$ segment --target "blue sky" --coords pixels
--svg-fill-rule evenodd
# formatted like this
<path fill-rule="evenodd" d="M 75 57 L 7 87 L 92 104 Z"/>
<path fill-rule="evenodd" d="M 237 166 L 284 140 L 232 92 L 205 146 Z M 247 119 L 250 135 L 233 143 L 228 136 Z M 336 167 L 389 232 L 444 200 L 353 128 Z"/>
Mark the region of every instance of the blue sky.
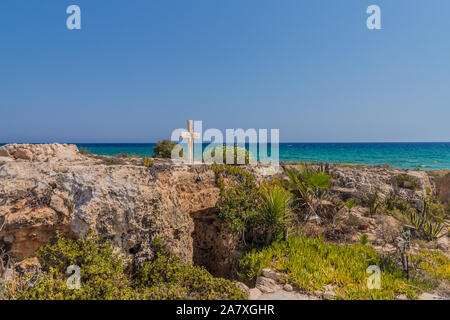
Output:
<path fill-rule="evenodd" d="M 279 128 L 281 141 L 298 142 L 415 141 L 450 141 L 450 0 L 369 0 L 170 0 L 94 0 L 1 0 L 0 8 L 0 142 L 152 142 L 169 137 L 173 129 L 184 126 L 187 119 L 203 120 L 203 128 Z M 69 31 L 66 27 L 66 8 L 72 4 L 80 5 L 82 12 L 82 30 Z M 380 5 L 382 12 L 382 30 L 369 31 L 366 27 L 366 8 L 372 4 Z"/>

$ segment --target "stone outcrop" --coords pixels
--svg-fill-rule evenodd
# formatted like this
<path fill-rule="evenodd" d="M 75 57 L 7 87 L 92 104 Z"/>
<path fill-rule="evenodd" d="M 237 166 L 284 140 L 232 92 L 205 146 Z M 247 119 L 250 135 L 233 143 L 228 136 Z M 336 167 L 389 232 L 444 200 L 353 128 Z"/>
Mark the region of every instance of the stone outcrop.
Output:
<path fill-rule="evenodd" d="M 362 202 L 364 201 L 364 195 L 373 194 L 377 192 L 381 199 L 386 199 L 394 196 L 400 199 L 410 202 L 413 206 L 420 208 L 421 204 L 420 198 L 427 196 L 427 188 L 434 190 L 434 183 L 432 178 L 424 171 L 407 171 L 398 169 L 379 167 L 334 165 L 330 165 L 330 172 L 337 182 L 333 189 L 337 193 L 341 194 L 343 198 L 353 198 Z M 417 189 L 402 187 L 397 184 L 395 178 L 400 175 L 405 175 L 416 181 L 418 185 Z"/>
<path fill-rule="evenodd" d="M 215 175 L 208 165 L 185 166 L 172 164 L 169 160 L 155 159 L 153 167 L 144 167 L 140 159 L 122 159 L 118 162 L 109 157 L 81 155 L 75 145 L 50 144 L 46 145 L 24 145 L 12 144 L 0 147 L 0 246 L 7 250 L 17 259 L 32 256 L 38 247 L 49 242 L 57 230 L 66 235 L 80 237 L 90 229 L 105 239 L 111 240 L 116 247 L 133 256 L 134 262 L 138 264 L 152 256 L 152 242 L 159 237 L 169 248 L 184 260 L 204 265 L 214 274 L 224 276 L 230 273 L 239 252 L 235 239 L 226 232 L 226 227 L 217 217 L 215 210 L 220 191 L 215 182 Z M 334 190 L 346 196 L 362 197 L 363 193 L 378 190 L 383 197 L 393 193 L 406 200 L 414 202 L 419 199 L 427 187 L 434 187 L 426 172 L 407 172 L 417 177 L 421 189 L 416 191 L 396 187 L 393 183 L 394 176 L 405 171 L 391 169 L 368 167 L 345 167 L 330 165 L 330 171 L 338 183 Z M 259 165 L 247 168 L 254 173 L 258 181 L 268 178 L 268 165 Z"/>

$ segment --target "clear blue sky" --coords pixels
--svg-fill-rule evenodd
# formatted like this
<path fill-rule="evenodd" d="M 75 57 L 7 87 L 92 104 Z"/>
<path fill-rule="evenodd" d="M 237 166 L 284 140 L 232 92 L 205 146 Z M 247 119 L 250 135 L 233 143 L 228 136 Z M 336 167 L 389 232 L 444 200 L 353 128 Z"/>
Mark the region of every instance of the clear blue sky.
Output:
<path fill-rule="evenodd" d="M 185 126 L 186 119 L 203 120 L 205 128 L 280 128 L 280 140 L 289 142 L 366 141 L 450 141 L 450 0 L 444 0 L 193 0 L 70 0 L 0 0 L 0 142 L 152 142 L 169 137 L 173 129 Z M 66 27 L 66 7 L 71 4 L 80 5 L 82 12 L 82 31 L 69 31 Z M 370 31 L 366 28 L 366 7 L 373 3 L 382 8 L 382 30 Z"/>

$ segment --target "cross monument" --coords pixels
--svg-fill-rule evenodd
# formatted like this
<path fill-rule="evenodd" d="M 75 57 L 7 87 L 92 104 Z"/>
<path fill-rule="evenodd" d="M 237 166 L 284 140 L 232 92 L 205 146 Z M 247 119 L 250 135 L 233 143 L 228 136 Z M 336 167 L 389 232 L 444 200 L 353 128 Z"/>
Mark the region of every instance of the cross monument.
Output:
<path fill-rule="evenodd" d="M 193 120 L 188 120 L 187 123 L 187 131 L 181 132 L 181 137 L 187 139 L 188 149 L 188 163 L 193 165 L 194 161 L 194 141 L 195 139 L 199 139 L 201 138 L 200 133 L 198 133 L 194 132 L 193 125 Z"/>

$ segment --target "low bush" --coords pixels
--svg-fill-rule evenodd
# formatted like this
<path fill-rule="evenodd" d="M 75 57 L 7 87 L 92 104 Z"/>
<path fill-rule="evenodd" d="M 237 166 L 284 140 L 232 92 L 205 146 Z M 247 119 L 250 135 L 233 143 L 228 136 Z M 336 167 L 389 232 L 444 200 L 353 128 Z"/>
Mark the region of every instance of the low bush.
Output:
<path fill-rule="evenodd" d="M 236 233 L 240 233 L 244 236 L 244 231 L 248 228 L 253 216 L 256 214 L 256 210 L 261 206 L 261 199 L 259 187 L 256 183 L 253 175 L 241 168 L 233 166 L 212 164 L 211 168 L 216 173 L 216 182 L 220 189 L 220 198 L 217 205 L 219 213 L 219 217 L 226 221 L 231 232 Z"/>
<path fill-rule="evenodd" d="M 116 157 L 121 158 L 137 158 L 141 157 L 135 154 L 120 153 L 116 155 Z"/>
<path fill-rule="evenodd" d="M 83 155 L 89 155 L 92 153 L 86 148 L 80 147 L 79 149 L 79 153 Z"/>
<path fill-rule="evenodd" d="M 158 141 L 156 146 L 155 146 L 153 150 L 154 152 L 154 157 L 159 158 L 171 158 L 172 154 L 172 151 L 177 144 L 178 143 L 167 140 L 161 140 L 163 141 Z M 180 157 L 184 156 L 183 155 L 183 150 L 181 150 L 179 154 Z"/>
<path fill-rule="evenodd" d="M 157 258 L 146 263 L 140 273 L 137 280 L 137 286 L 142 294 L 142 298 L 148 300 L 159 300 L 163 299 L 178 300 L 194 300 L 205 299 L 209 300 L 238 299 L 246 299 L 247 295 L 234 283 L 225 279 L 219 278 L 215 278 L 207 271 L 203 268 L 181 263 L 177 257 L 162 253 L 157 253 Z"/>
<path fill-rule="evenodd" d="M 151 167 L 155 164 L 154 163 L 153 159 L 145 157 L 145 158 L 142 159 L 144 167 Z"/>
<path fill-rule="evenodd" d="M 413 280 L 408 280 L 405 275 L 391 260 L 381 256 L 370 246 L 356 245 L 342 245 L 326 243 L 321 239 L 314 239 L 301 236 L 289 238 L 286 242 L 275 242 L 271 247 L 258 251 L 254 250 L 246 255 L 241 261 L 242 275 L 250 280 L 254 280 L 261 273 L 263 268 L 269 268 L 287 275 L 286 281 L 300 289 L 311 293 L 316 290 L 323 290 L 324 286 L 331 284 L 336 288 L 337 299 L 391 299 L 400 294 L 404 294 L 411 298 L 416 298 L 419 292 L 415 287 L 429 289 L 431 284 Z M 368 274 L 366 269 L 371 265 L 377 265 L 381 270 L 381 290 L 370 290 L 367 285 Z"/>
<path fill-rule="evenodd" d="M 221 163 L 229 165 L 248 164 L 254 161 L 253 156 L 250 151 L 243 147 L 223 145 L 224 146 L 218 146 L 211 150 L 205 150 L 203 153 L 203 161 L 206 163 L 215 163 L 214 159 L 218 154 L 221 160 L 217 163 Z M 230 158 L 232 159 L 230 162 Z"/>
<path fill-rule="evenodd" d="M 450 259 L 444 255 L 436 251 L 421 249 L 415 254 L 411 256 L 412 261 L 415 266 L 420 270 L 427 273 L 432 275 L 433 277 L 437 279 L 450 281 Z"/>
<path fill-rule="evenodd" d="M 133 299 L 246 299 L 246 294 L 239 289 L 236 284 L 225 279 L 215 278 L 207 271 L 202 268 L 183 263 L 173 255 L 158 250 L 154 259 L 145 263 L 143 267 L 136 275 L 124 267 L 124 257 L 115 251 L 110 243 L 102 241 L 90 233 L 85 239 L 71 240 L 58 235 L 56 243 L 39 248 L 37 254 L 43 270 L 33 274 L 27 274 L 15 279 L 6 286 L 6 291 L 14 293 L 3 298 L 16 299 L 47 300 L 104 300 Z M 80 276 L 79 288 L 70 288 L 67 283 L 70 276 L 67 272 L 69 266 L 79 266 Z"/>

